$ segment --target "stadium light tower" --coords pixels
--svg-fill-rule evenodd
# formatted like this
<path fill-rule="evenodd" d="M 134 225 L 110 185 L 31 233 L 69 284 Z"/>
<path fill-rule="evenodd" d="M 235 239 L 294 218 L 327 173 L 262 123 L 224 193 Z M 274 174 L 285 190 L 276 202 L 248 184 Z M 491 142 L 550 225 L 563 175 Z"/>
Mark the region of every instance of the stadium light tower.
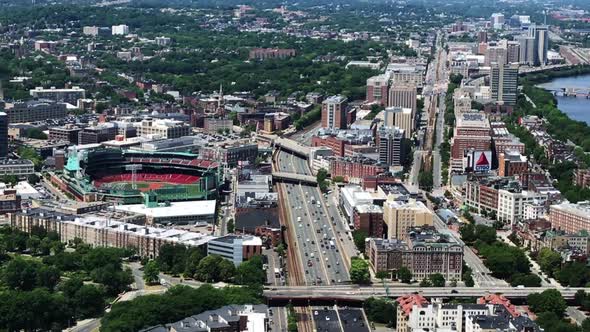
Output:
<path fill-rule="evenodd" d="M 138 170 L 142 170 L 142 165 L 140 164 L 132 164 L 130 165 L 126 165 L 125 168 L 127 171 L 131 171 L 132 173 L 132 187 L 133 189 L 137 189 L 136 179 L 137 173 Z"/>

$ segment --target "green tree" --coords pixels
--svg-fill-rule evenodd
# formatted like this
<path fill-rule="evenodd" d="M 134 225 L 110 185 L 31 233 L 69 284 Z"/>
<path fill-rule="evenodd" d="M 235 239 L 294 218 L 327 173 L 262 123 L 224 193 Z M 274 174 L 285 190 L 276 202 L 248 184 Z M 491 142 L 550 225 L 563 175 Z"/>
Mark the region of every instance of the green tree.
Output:
<path fill-rule="evenodd" d="M 387 279 L 390 277 L 390 273 L 386 271 L 379 271 L 375 274 L 376 278 L 377 278 L 382 280 Z"/>
<path fill-rule="evenodd" d="M 548 289 L 540 293 L 535 293 L 531 294 L 527 297 L 527 301 L 532 311 L 536 313 L 551 312 L 555 314 L 559 317 L 563 317 L 564 312 L 567 307 L 567 305 L 561 294 L 558 290 L 554 289 Z"/>
<path fill-rule="evenodd" d="M 389 327 L 394 328 L 396 324 L 396 313 L 397 309 L 396 305 L 392 302 L 384 298 L 380 298 L 370 297 L 363 302 L 363 307 L 369 321 L 382 324 L 385 324 Z"/>
<path fill-rule="evenodd" d="M 364 260 L 357 258 L 351 258 L 350 276 L 351 282 L 358 284 L 370 284 L 370 276 L 369 267 L 368 263 Z"/>
<path fill-rule="evenodd" d="M 419 287 L 424 287 L 422 288 L 431 287 L 433 286 L 431 281 L 428 278 L 424 278 L 424 280 L 423 278 L 419 284 Z"/>
<path fill-rule="evenodd" d="M 232 233 L 234 233 L 235 227 L 234 219 L 229 219 L 227 222 L 227 232 L 231 234 Z"/>
<path fill-rule="evenodd" d="M 403 266 L 397 272 L 397 277 L 401 282 L 409 284 L 411 281 L 413 277 L 412 273 L 411 272 L 407 267 Z"/>
<path fill-rule="evenodd" d="M 562 260 L 560 254 L 556 252 L 549 248 L 542 248 L 539 252 L 537 258 L 539 265 L 544 272 L 551 276 L 560 268 Z"/>
<path fill-rule="evenodd" d="M 158 283 L 159 279 L 159 268 L 157 262 L 153 260 L 151 260 L 144 266 L 143 273 L 143 277 L 144 281 L 148 284 L 153 284 Z"/>
<path fill-rule="evenodd" d="M 521 285 L 527 287 L 540 287 L 541 285 L 541 279 L 537 275 L 531 274 L 527 274 L 517 273 L 512 276 L 510 282 L 511 286 L 517 286 Z"/>
<path fill-rule="evenodd" d="M 76 292 L 73 298 L 74 307 L 76 310 L 76 316 L 80 319 L 84 319 L 96 317 L 99 317 L 103 314 L 106 304 L 104 291 L 99 287 L 92 285 L 82 285 Z"/>
<path fill-rule="evenodd" d="M 222 259 L 219 263 L 218 270 L 219 268 L 219 279 L 224 282 L 231 282 L 233 279 L 236 273 L 236 269 L 233 263 L 226 259 Z"/>
<path fill-rule="evenodd" d="M 439 273 L 435 273 L 435 274 L 430 275 L 429 279 L 432 284 L 433 287 L 444 287 L 446 282 L 444 277 L 443 275 Z"/>
<path fill-rule="evenodd" d="M 202 250 L 201 250 L 197 248 L 191 248 L 187 254 L 187 257 L 185 261 L 185 266 L 184 275 L 185 277 L 194 278 L 197 271 L 198 266 L 200 262 L 205 256 Z M 193 250 L 193 249 L 197 249 L 198 250 Z"/>
<path fill-rule="evenodd" d="M 352 232 L 353 238 L 353 240 L 358 251 L 362 253 L 366 252 L 365 251 L 365 245 L 366 239 L 368 236 L 367 232 L 362 230 L 356 230 Z"/>
<path fill-rule="evenodd" d="M 218 255 L 209 255 L 200 261 L 195 274 L 198 280 L 203 281 L 210 282 L 214 282 L 219 281 L 219 262 L 224 259 Z"/>
<path fill-rule="evenodd" d="M 323 192 L 327 191 L 328 185 L 326 180 L 328 176 L 328 173 L 326 169 L 322 168 L 319 170 L 318 171 L 316 177 L 316 179 L 320 188 Z"/>
<path fill-rule="evenodd" d="M 236 275 L 235 279 L 238 284 L 245 285 L 251 285 L 256 286 L 263 285 L 266 279 L 266 275 L 263 269 L 262 257 L 257 255 L 252 257 L 248 260 L 242 263 L 237 267 L 236 271 Z"/>
<path fill-rule="evenodd" d="M 37 280 L 36 284 L 40 287 L 44 287 L 50 290 L 53 290 L 60 280 L 60 272 L 56 267 L 43 265 L 38 268 L 37 273 Z"/>
<path fill-rule="evenodd" d="M 6 264 L 2 275 L 4 283 L 8 288 L 16 290 L 30 291 L 37 286 L 37 271 L 39 267 L 38 263 L 33 261 L 25 260 L 21 258 L 15 258 Z"/>

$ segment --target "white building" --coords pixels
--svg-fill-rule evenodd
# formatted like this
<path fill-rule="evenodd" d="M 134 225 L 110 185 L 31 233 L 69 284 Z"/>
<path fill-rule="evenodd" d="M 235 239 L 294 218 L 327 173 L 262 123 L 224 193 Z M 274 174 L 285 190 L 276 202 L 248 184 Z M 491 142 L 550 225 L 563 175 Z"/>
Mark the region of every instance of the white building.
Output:
<path fill-rule="evenodd" d="M 123 25 L 116 25 L 112 26 L 112 35 L 125 35 L 129 34 L 129 28 L 127 25 L 121 24 Z"/>
<path fill-rule="evenodd" d="M 209 224 L 214 224 L 215 220 L 216 206 L 216 200 L 205 200 L 201 201 L 195 201 L 173 202 L 152 207 L 149 207 L 144 204 L 116 205 L 115 209 L 119 211 L 125 211 L 145 215 L 148 224 L 191 224 L 201 226 L 205 226 Z"/>
<path fill-rule="evenodd" d="M 36 199 L 40 198 L 40 193 L 32 186 L 26 181 L 21 181 L 11 188 L 16 190 L 18 195 L 24 200 L 32 199 Z M 4 183 L 0 182 L 0 191 L 4 191 L 3 190 L 8 188 L 6 183 Z"/>
<path fill-rule="evenodd" d="M 158 136 L 165 139 L 178 138 L 184 136 L 189 136 L 191 132 L 191 128 L 188 124 L 181 121 L 169 119 L 145 119 L 138 123 L 137 128 L 137 134 L 140 136 Z"/>
<path fill-rule="evenodd" d="M 544 196 L 538 193 L 531 191 L 512 192 L 501 188 L 498 192 L 498 208 L 497 217 L 498 221 L 507 222 L 512 224 L 516 221 L 523 220 L 524 214 L 524 208 L 525 204 L 544 199 Z"/>
<path fill-rule="evenodd" d="M 356 185 L 351 185 L 340 188 L 340 192 L 339 203 L 349 221 L 349 223 L 353 223 L 354 209 L 355 207 L 361 205 L 372 205 L 377 200 L 385 201 L 386 198 L 378 193 L 373 193 L 363 190 L 360 186 Z"/>
<path fill-rule="evenodd" d="M 490 315 L 494 314 L 494 305 L 480 304 L 454 304 L 450 303 L 446 304 L 438 303 L 433 304 L 423 305 L 419 307 L 415 305 L 409 316 L 408 325 L 411 331 L 426 331 L 427 328 L 430 331 L 465 331 L 465 322 L 468 318 L 473 316 Z"/>
<path fill-rule="evenodd" d="M 225 236 L 214 239 L 208 242 L 207 249 L 208 255 L 218 255 L 233 262 L 237 266 L 252 256 L 261 254 L 262 241 L 261 237 L 245 235 L 242 236 L 230 235 Z"/>
<path fill-rule="evenodd" d="M 533 200 L 532 202 L 528 202 L 524 204 L 523 219 L 525 220 L 538 219 L 544 216 L 546 212 L 546 208 L 543 200 Z"/>

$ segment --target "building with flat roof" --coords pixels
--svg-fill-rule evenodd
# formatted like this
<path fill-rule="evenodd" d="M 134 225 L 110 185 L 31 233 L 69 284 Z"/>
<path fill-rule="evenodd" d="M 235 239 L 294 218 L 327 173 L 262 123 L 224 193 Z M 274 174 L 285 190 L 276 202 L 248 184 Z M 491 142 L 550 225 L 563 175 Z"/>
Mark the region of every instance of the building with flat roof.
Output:
<path fill-rule="evenodd" d="M 84 129 L 73 124 L 69 124 L 59 127 L 53 127 L 49 128 L 49 132 L 48 139 L 54 141 L 66 141 L 74 145 L 78 145 L 78 133 Z"/>
<path fill-rule="evenodd" d="M 67 116 L 66 103 L 57 102 L 50 100 L 32 100 L 30 101 L 9 103 L 4 106 L 4 111 L 8 116 L 10 124 L 17 123 L 21 123 L 43 121 L 49 119 L 59 119 Z"/>
<path fill-rule="evenodd" d="M 37 87 L 34 89 L 30 90 L 30 94 L 33 98 L 42 99 L 46 99 L 51 100 L 57 102 L 66 102 L 76 106 L 78 99 L 86 99 L 86 90 L 75 86 L 71 88 L 57 89 L 53 87 L 46 89 L 42 87 Z"/>
<path fill-rule="evenodd" d="M 411 109 L 412 118 L 414 118 L 417 108 L 417 89 L 415 85 L 409 84 L 395 84 L 390 87 L 388 102 L 387 106 L 392 107 L 408 108 Z"/>
<path fill-rule="evenodd" d="M 507 176 L 509 177 L 522 174 L 528 172 L 528 162 L 527 157 L 522 155 L 519 151 L 509 149 L 504 152 L 500 153 L 498 157 L 498 175 L 503 177 Z"/>
<path fill-rule="evenodd" d="M 78 238 L 85 243 L 95 247 L 135 248 L 140 256 L 154 259 L 159 253 L 160 247 L 165 244 L 180 244 L 190 247 L 204 246 L 215 237 L 210 235 L 177 229 L 145 226 L 114 220 L 111 216 L 87 215 L 80 216 L 68 213 L 64 213 L 45 208 L 34 208 L 15 212 L 8 215 L 12 227 L 19 230 L 30 233 L 35 226 L 42 227 L 48 231 L 54 231 L 58 233 L 62 242 L 68 242 Z"/>
<path fill-rule="evenodd" d="M 585 230 L 590 230 L 590 201 L 583 201 L 576 203 L 564 202 L 560 204 L 551 205 L 549 211 L 549 219 L 553 228 L 555 229 L 564 231 L 568 233 L 576 233 Z"/>
<path fill-rule="evenodd" d="M 137 127 L 137 134 L 140 136 L 157 136 L 166 139 L 177 138 L 190 135 L 191 131 L 191 127 L 186 123 L 182 121 L 167 119 L 153 119 L 149 118 L 141 121 Z"/>
<path fill-rule="evenodd" d="M 452 171 L 463 171 L 464 163 L 464 158 L 466 151 L 472 150 L 478 152 L 491 151 L 491 145 L 492 141 L 490 124 L 484 113 L 462 113 L 456 117 L 456 125 L 454 129 L 454 134 L 451 140 L 451 167 Z M 488 161 L 491 167 L 491 160 Z"/>
<path fill-rule="evenodd" d="M 414 131 L 414 123 L 413 112 L 411 108 L 393 107 L 389 107 L 384 110 L 384 126 L 389 127 L 397 127 L 404 131 L 404 138 L 409 139 L 412 135 Z"/>
<path fill-rule="evenodd" d="M 433 226 L 433 213 L 427 208 L 425 204 L 414 199 L 403 199 L 397 200 L 391 195 L 383 205 L 383 218 L 388 230 L 387 238 L 394 238 L 402 240 L 406 239 L 409 230 L 414 227 L 429 226 Z"/>
<path fill-rule="evenodd" d="M 402 162 L 404 159 L 406 151 L 404 149 L 403 141 L 405 137 L 405 131 L 397 127 L 381 127 L 377 134 L 377 142 L 378 160 L 380 164 L 390 166 L 401 166 Z"/>
<path fill-rule="evenodd" d="M 111 27 L 111 31 L 112 35 L 125 35 L 129 34 L 129 28 L 127 25 L 123 24 L 119 25 L 114 25 Z"/>
<path fill-rule="evenodd" d="M 216 238 L 208 242 L 207 249 L 208 255 L 218 255 L 233 262 L 235 266 L 237 266 L 246 260 L 256 255 L 261 255 L 262 245 L 262 240 L 260 237 L 248 235 L 228 235 Z"/>
<path fill-rule="evenodd" d="M 369 261 L 375 272 L 384 271 L 394 275 L 402 267 L 408 268 L 416 280 L 421 280 L 427 278 L 433 274 L 439 273 L 443 275 L 446 280 L 462 280 L 463 244 L 448 233 L 439 233 L 432 227 L 411 227 L 407 232 L 403 239 L 389 239 L 373 238 L 367 239 L 365 251 Z"/>
<path fill-rule="evenodd" d="M 321 120 L 322 128 L 343 129 L 347 128 L 347 97 L 340 95 L 337 95 L 326 98 L 322 103 Z"/>
<path fill-rule="evenodd" d="M 162 203 L 155 206 L 147 206 L 143 204 L 117 205 L 114 207 L 118 211 L 122 211 L 145 215 L 148 224 L 168 224 L 183 225 L 188 224 L 202 226 L 210 225 L 215 223 L 216 207 L 216 200 L 202 200 L 200 201 L 189 201 Z"/>
<path fill-rule="evenodd" d="M 0 176 L 14 175 L 21 178 L 25 177 L 34 173 L 35 171 L 33 162 L 27 159 L 12 159 L 0 158 Z"/>
<path fill-rule="evenodd" d="M 383 236 L 384 229 L 383 214 L 383 209 L 381 206 L 373 204 L 362 204 L 354 207 L 353 214 L 353 222 L 355 230 L 361 230 L 365 232 L 370 237 L 375 237 L 379 238 Z"/>
<path fill-rule="evenodd" d="M 492 99 L 501 104 L 506 105 L 515 105 L 518 93 L 517 89 L 518 87 L 518 71 L 519 69 L 518 64 L 506 64 L 498 63 L 496 64 L 492 64 L 490 79 L 490 83 L 492 94 Z"/>
<path fill-rule="evenodd" d="M 367 103 L 371 104 L 375 104 L 379 105 L 384 106 L 388 105 L 388 99 L 389 79 L 388 75 L 377 75 L 367 79 L 366 88 L 366 99 Z"/>

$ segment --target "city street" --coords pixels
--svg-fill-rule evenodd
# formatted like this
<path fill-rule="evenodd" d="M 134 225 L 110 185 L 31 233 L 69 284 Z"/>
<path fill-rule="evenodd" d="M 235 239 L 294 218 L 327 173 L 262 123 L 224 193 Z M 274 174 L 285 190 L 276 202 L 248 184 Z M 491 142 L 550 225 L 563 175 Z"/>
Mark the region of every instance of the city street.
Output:
<path fill-rule="evenodd" d="M 497 286 L 502 287 L 509 286 L 508 283 L 503 280 L 498 279 L 491 276 L 491 272 L 485 265 L 481 259 L 475 254 L 471 248 L 465 245 L 464 248 L 464 262 L 471 268 L 474 281 L 477 287 L 493 287 Z M 434 227 L 438 230 L 448 232 L 457 239 L 460 243 L 464 244 L 459 234 L 447 228 L 446 226 L 436 213 L 434 216 Z"/>

